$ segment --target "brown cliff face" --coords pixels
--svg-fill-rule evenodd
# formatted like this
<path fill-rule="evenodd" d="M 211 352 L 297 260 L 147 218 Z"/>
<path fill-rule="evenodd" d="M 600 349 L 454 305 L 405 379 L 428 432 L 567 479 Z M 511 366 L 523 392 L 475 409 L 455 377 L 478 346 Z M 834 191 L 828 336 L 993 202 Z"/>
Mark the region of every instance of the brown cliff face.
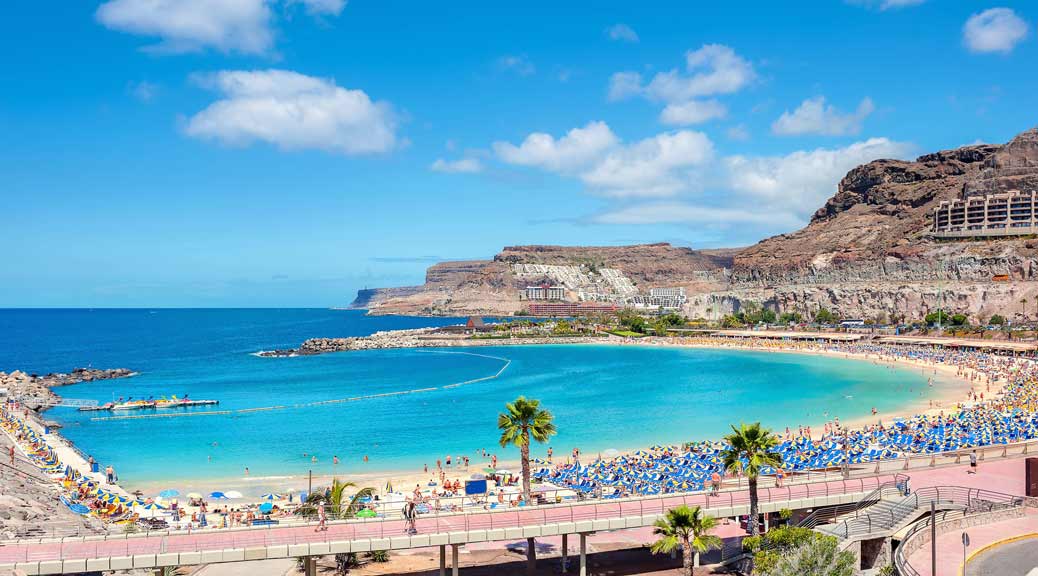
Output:
<path fill-rule="evenodd" d="M 491 261 L 447 262 L 429 268 L 425 286 L 373 291 L 355 304 L 378 313 L 510 313 L 519 309 L 518 290 L 524 284 L 511 273 L 512 263 L 576 265 L 618 268 L 641 289 L 656 286 L 685 286 L 689 295 L 688 315 L 712 317 L 739 308 L 747 301 L 762 303 L 779 311 L 809 312 L 823 306 L 848 316 L 871 317 L 879 313 L 916 318 L 941 303 L 967 313 L 986 316 L 995 313 L 1011 316 L 1022 309 L 1018 301 L 1038 295 L 1038 240 L 1024 238 L 972 241 L 936 241 L 928 236 L 933 210 L 940 202 L 972 194 L 1038 189 L 1038 129 L 1031 129 L 1004 145 L 976 145 L 924 155 L 913 161 L 879 160 L 854 168 L 841 180 L 835 193 L 803 229 L 766 239 L 745 249 L 701 251 L 661 244 L 612 247 L 508 246 Z M 1009 276 L 1010 282 L 993 282 L 994 277 Z"/>

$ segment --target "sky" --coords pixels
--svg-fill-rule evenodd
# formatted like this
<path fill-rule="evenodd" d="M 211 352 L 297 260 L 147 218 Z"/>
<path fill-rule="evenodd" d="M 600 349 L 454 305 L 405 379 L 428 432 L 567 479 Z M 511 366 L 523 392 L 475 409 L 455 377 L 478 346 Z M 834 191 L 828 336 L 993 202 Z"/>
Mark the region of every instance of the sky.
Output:
<path fill-rule="evenodd" d="M 605 245 L 664 242 L 697 248 L 740 246 L 803 227 L 851 167 L 878 158 L 904 158 L 980 142 L 1001 143 L 1036 124 L 1038 5 L 1028 2 L 958 0 L 819 0 L 801 3 L 753 2 L 404 2 L 389 0 L 78 0 L 12 3 L 0 30 L 0 156 L 3 265 L 0 269 L 0 307 L 339 306 L 350 303 L 358 288 L 422 283 L 425 268 L 439 260 L 488 258 L 509 244 Z"/>

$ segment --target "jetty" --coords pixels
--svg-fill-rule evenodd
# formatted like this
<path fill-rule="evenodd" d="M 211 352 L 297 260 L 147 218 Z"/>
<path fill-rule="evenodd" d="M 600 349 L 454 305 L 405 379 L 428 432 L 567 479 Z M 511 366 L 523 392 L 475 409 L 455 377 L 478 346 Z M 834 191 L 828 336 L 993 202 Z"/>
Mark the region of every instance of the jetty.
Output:
<path fill-rule="evenodd" d="M 78 411 L 87 411 L 91 412 L 100 411 L 119 411 L 149 409 L 161 409 L 216 405 L 219 404 L 219 400 L 210 400 L 178 399 L 174 397 L 173 399 L 149 400 L 144 400 L 121 402 L 111 402 L 101 405 L 80 407 Z"/>

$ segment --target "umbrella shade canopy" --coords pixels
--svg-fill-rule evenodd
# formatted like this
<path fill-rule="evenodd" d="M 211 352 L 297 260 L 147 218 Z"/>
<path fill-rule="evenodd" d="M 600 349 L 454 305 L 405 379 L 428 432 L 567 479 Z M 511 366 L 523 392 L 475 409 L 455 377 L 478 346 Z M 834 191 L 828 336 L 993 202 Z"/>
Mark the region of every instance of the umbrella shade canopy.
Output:
<path fill-rule="evenodd" d="M 159 495 L 164 498 L 172 498 L 180 495 L 179 491 L 172 489 L 167 489 L 160 492 Z"/>
<path fill-rule="evenodd" d="M 501 475 L 513 475 L 512 471 L 504 469 L 500 469 L 496 471 L 496 474 Z"/>
<path fill-rule="evenodd" d="M 187 498 L 192 499 L 198 499 L 202 498 L 202 494 L 195 492 L 191 492 L 186 495 Z"/>
<path fill-rule="evenodd" d="M 619 455 L 620 453 L 617 449 L 613 448 L 610 448 L 603 451 L 602 455 L 606 457 L 615 457 Z"/>
<path fill-rule="evenodd" d="M 161 510 L 166 508 L 155 502 L 147 502 L 149 503 L 144 503 L 140 505 L 143 509 L 148 510 Z"/>
<path fill-rule="evenodd" d="M 362 518 L 369 518 L 376 517 L 375 511 L 368 509 L 363 509 L 356 514 L 357 517 Z"/>
<path fill-rule="evenodd" d="M 279 494 L 275 493 L 266 493 L 260 497 L 266 500 L 279 500 L 283 498 L 283 496 Z"/>
<path fill-rule="evenodd" d="M 228 495 L 227 497 L 223 492 L 215 491 L 217 492 L 211 492 L 209 495 L 210 498 L 215 499 L 228 499 Z"/>
<path fill-rule="evenodd" d="M 475 473 L 470 476 L 470 480 L 485 480 L 486 478 L 485 474 L 479 473 Z"/>
<path fill-rule="evenodd" d="M 234 499 L 238 499 L 243 497 L 242 493 L 237 491 L 228 491 L 224 494 L 227 498 Z"/>
<path fill-rule="evenodd" d="M 270 512 L 273 508 L 273 504 L 270 502 L 264 502 L 266 503 L 262 503 L 259 507 L 259 511 L 262 513 L 266 513 Z"/>

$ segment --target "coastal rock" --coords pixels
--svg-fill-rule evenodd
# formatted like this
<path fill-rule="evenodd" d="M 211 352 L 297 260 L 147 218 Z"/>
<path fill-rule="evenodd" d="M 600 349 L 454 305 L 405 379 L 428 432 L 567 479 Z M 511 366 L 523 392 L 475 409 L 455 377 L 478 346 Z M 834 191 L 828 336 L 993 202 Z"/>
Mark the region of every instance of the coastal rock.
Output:
<path fill-rule="evenodd" d="M 38 411 L 54 405 L 59 401 L 58 396 L 52 392 L 52 388 L 99 380 L 129 377 L 136 373 L 125 368 L 111 369 L 77 368 L 68 373 L 53 373 L 40 376 L 15 370 L 10 373 L 0 372 L 0 388 L 6 390 L 7 396 L 16 399 L 29 408 Z"/>

